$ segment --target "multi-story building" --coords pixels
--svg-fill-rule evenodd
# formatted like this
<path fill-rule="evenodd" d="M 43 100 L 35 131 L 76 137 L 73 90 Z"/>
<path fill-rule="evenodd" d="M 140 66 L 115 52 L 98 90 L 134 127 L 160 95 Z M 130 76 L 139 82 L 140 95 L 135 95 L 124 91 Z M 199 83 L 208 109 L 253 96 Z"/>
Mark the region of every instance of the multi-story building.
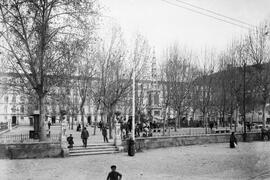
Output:
<path fill-rule="evenodd" d="M 30 118 L 34 110 L 38 110 L 37 101 L 32 97 L 6 87 L 2 82 L 0 90 L 1 94 L 0 99 L 0 122 L 9 122 L 13 124 L 24 125 L 28 125 L 32 123 Z M 46 119 L 55 122 L 59 122 L 61 110 L 66 110 L 68 120 L 76 123 L 81 120 L 81 114 L 79 109 L 81 101 L 78 89 L 74 88 L 69 90 L 65 92 L 60 92 L 61 88 L 57 87 L 55 91 L 58 95 L 54 97 L 60 97 L 59 93 L 60 94 L 64 95 L 65 100 L 57 98 L 53 98 L 53 96 L 48 97 L 45 102 L 45 109 Z M 136 104 L 138 109 L 142 112 L 146 114 L 150 113 L 156 121 L 161 119 L 161 102 L 160 98 L 162 98 L 159 89 L 160 85 L 156 83 L 153 87 L 153 80 L 143 80 L 141 81 L 136 81 Z M 91 98 L 87 98 L 87 99 L 83 108 L 84 110 L 84 121 L 89 123 L 94 121 L 96 113 L 98 122 L 101 119 L 101 115 L 103 115 L 106 121 L 106 113 L 101 106 L 97 112 L 96 111 L 96 106 Z M 124 116 L 127 120 L 132 114 L 132 93 L 131 88 L 126 97 L 120 100 L 117 104 L 115 110 L 121 112 L 122 116 Z M 0 77 L 3 83 L 9 78 L 10 74 L 4 74 L 2 73 Z"/>
<path fill-rule="evenodd" d="M 6 87 L 6 85 L 2 82 L 6 82 L 9 77 L 9 74 L 4 74 L 2 73 L 0 79 L 1 77 L 0 92 L 0 122 L 9 122 L 14 125 L 19 124 L 28 124 L 29 120 L 28 119 L 28 114 L 27 109 L 28 105 L 27 100 L 27 96 L 23 94 L 18 93 L 18 91 L 12 90 Z"/>

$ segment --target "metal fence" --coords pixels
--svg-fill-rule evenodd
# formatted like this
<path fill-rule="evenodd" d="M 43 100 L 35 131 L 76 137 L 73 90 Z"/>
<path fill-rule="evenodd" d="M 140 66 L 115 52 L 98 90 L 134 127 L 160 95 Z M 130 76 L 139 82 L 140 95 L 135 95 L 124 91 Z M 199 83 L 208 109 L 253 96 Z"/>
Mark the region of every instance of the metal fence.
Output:
<path fill-rule="evenodd" d="M 35 142 L 39 142 L 39 139 L 36 139 L 30 138 L 29 134 L 18 134 L 14 135 L 4 135 L 0 136 L 0 144 L 18 143 L 24 143 Z M 50 134 L 50 135 L 47 140 L 49 142 L 60 142 L 61 139 L 61 135 L 59 134 Z"/>
<path fill-rule="evenodd" d="M 233 128 L 232 130 L 228 128 L 222 129 L 224 128 L 214 129 L 212 130 L 208 129 L 206 134 L 206 132 L 205 129 L 201 128 L 185 128 L 179 129 L 175 132 L 174 128 L 171 128 L 165 129 L 165 132 L 163 136 L 163 129 L 161 128 L 157 129 L 153 129 L 152 132 L 152 137 L 169 136 L 200 136 L 208 134 L 228 134 L 235 131 L 234 130 Z M 261 132 L 261 129 L 252 129 L 250 131 L 248 130 L 245 132 Z M 243 133 L 244 132 L 243 129 L 239 129 L 235 132 L 239 133 Z"/>

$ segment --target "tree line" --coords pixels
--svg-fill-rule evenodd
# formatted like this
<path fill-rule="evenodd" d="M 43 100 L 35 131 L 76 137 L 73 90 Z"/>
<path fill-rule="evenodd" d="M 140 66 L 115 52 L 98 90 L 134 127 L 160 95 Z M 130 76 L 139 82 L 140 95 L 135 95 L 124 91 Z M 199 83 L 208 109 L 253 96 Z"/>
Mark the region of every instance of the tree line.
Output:
<path fill-rule="evenodd" d="M 45 125 L 46 105 L 52 105 L 52 101 L 58 104 L 61 110 L 65 110 L 73 118 L 78 112 L 83 120 L 85 115 L 85 105 L 90 103 L 89 98 L 95 108 L 95 121 L 97 121 L 97 112 L 101 110 L 107 113 L 110 136 L 112 136 L 113 116 L 116 110 L 117 105 L 126 99 L 131 90 L 132 76 L 136 70 L 136 79 L 141 80 L 147 77 L 147 73 L 151 52 L 151 48 L 147 40 L 141 35 L 134 36 L 134 42 L 128 45 L 124 38 L 120 28 L 116 26 L 110 29 L 109 37 L 102 39 L 97 32 L 102 15 L 101 8 L 96 0 L 67 1 L 59 0 L 42 0 L 38 1 L 30 0 L 0 0 L 0 23 L 1 55 L 5 57 L 2 68 L 17 75 L 7 83 L 18 92 L 28 94 L 37 105 L 40 112 L 40 140 L 46 140 Z M 267 26 L 261 26 L 239 40 L 233 42 L 229 49 L 218 55 L 211 52 L 205 52 L 203 67 L 196 64 L 200 60 L 189 50 L 173 45 L 166 50 L 165 57 L 160 69 L 159 77 L 162 82 L 162 97 L 163 115 L 164 119 L 171 108 L 177 112 L 177 121 L 175 121 L 175 129 L 181 125 L 181 117 L 191 111 L 201 110 L 203 117 L 204 125 L 207 126 L 209 114 L 231 115 L 234 110 L 239 109 L 242 116 L 247 112 L 257 108 L 261 108 L 265 117 L 265 108 L 269 98 L 269 39 Z M 140 114 L 140 107 L 135 111 Z M 136 100 L 137 105 L 142 103 Z"/>

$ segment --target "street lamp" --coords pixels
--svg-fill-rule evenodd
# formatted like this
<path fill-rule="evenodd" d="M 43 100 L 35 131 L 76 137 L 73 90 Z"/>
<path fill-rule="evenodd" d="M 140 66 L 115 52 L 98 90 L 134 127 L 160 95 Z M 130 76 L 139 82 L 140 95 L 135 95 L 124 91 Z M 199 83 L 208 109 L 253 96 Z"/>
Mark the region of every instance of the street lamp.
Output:
<path fill-rule="evenodd" d="M 136 72 L 135 67 L 135 62 L 134 60 L 133 67 L 133 75 L 132 82 L 133 80 L 132 92 L 133 96 L 132 101 L 132 117 L 131 132 L 131 136 L 129 140 L 128 141 L 128 155 L 130 156 L 134 156 L 135 154 L 135 70 Z"/>
<path fill-rule="evenodd" d="M 134 62 L 133 73 L 133 80 L 132 80 L 133 82 L 132 91 L 133 89 L 132 94 L 133 95 L 132 102 L 132 128 L 131 132 L 132 140 L 136 141 L 135 140 L 135 64 Z"/>
<path fill-rule="evenodd" d="M 246 62 L 244 62 L 243 73 L 243 117 L 244 129 L 243 140 L 246 141 L 246 109 L 245 105 L 246 101 L 245 103 L 246 93 L 246 79 L 245 81 L 246 77 Z"/>

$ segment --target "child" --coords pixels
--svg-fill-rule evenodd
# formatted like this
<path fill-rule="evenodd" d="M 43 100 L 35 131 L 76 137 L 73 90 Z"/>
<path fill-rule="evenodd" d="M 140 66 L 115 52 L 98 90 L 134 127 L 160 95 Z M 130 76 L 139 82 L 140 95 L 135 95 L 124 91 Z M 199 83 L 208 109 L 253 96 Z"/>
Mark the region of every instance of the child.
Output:
<path fill-rule="evenodd" d="M 107 180 L 121 180 L 122 176 L 121 174 L 116 171 L 116 166 L 114 165 L 112 165 L 111 168 L 112 171 L 108 174 Z"/>

